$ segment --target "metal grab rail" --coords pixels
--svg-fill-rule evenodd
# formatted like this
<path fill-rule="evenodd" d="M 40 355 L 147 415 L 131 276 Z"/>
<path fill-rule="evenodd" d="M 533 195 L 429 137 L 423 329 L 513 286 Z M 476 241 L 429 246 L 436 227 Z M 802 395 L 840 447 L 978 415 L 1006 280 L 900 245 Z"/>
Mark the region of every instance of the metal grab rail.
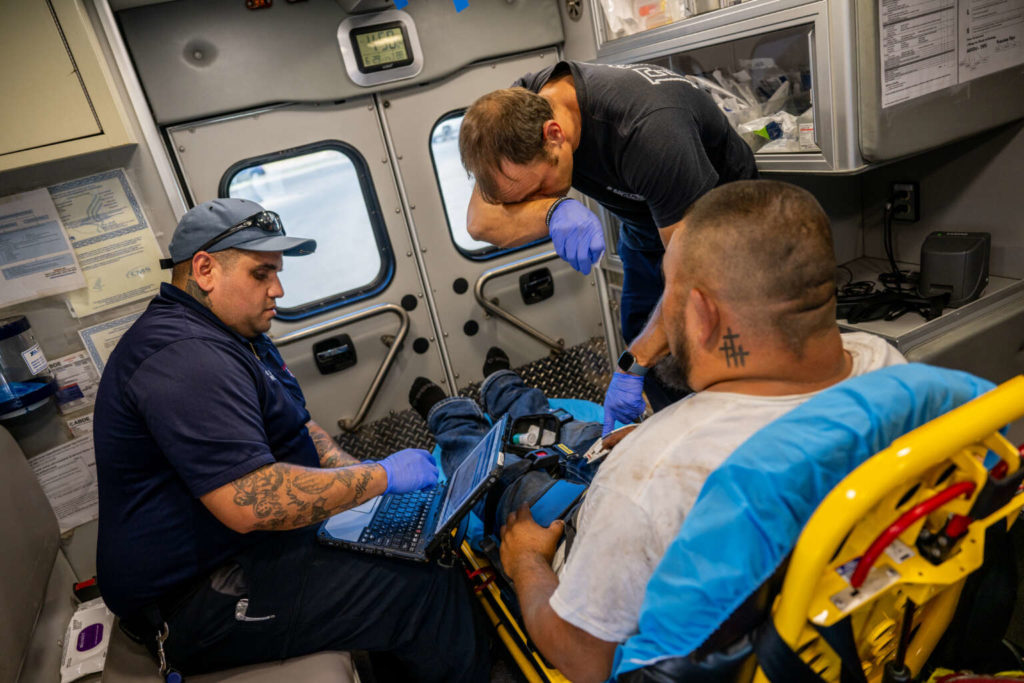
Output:
<path fill-rule="evenodd" d="M 487 282 L 496 277 L 528 268 L 558 258 L 558 254 L 553 251 L 549 251 L 488 270 L 481 274 L 474 285 L 474 295 L 478 303 L 488 312 L 504 320 L 557 352 L 564 351 L 565 339 L 553 339 L 485 298 L 483 291 Z"/>
<path fill-rule="evenodd" d="M 380 390 L 381 385 L 395 358 L 408 332 L 410 321 L 407 311 L 397 304 L 387 303 L 373 306 L 286 334 L 274 341 L 277 346 L 284 346 L 334 329 L 349 324 L 386 313 L 395 313 L 401 321 L 400 327 L 355 416 L 351 419 L 339 418 L 336 423 L 344 431 L 352 431 L 361 423 Z"/>

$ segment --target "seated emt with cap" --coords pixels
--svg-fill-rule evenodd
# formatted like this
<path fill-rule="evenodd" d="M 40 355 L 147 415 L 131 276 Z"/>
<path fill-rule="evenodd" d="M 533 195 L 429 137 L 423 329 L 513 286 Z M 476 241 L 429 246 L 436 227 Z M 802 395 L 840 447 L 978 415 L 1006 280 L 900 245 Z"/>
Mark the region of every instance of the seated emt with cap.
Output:
<path fill-rule="evenodd" d="M 301 389 L 267 335 L 281 287 L 282 257 L 312 254 L 316 241 L 286 236 L 278 215 L 244 199 L 217 199 L 188 210 L 177 226 L 169 248 L 174 275 L 111 353 L 97 395 L 94 433 L 99 486 L 98 578 L 104 600 L 129 633 L 139 636 L 156 655 L 158 629 L 167 635 L 162 647 L 169 665 L 185 673 L 198 673 L 328 650 L 367 650 L 398 679 L 424 681 L 479 681 L 488 679 L 488 643 L 461 572 L 432 563 L 420 565 L 327 547 L 315 543 L 316 522 L 383 493 L 411 491 L 435 485 L 438 470 L 427 452 L 408 448 L 378 462 L 359 462 L 339 448 L 328 433 L 310 419 Z"/>
<path fill-rule="evenodd" d="M 692 202 L 712 188 L 731 181 L 758 177 L 753 154 L 708 94 L 677 73 L 648 64 L 606 65 L 566 61 L 519 78 L 513 86 L 483 95 L 468 109 L 461 125 L 459 146 L 463 164 L 477 181 L 468 206 L 467 229 L 472 237 L 507 248 L 550 236 L 556 252 L 579 272 L 587 275 L 606 249 L 601 221 L 581 203 L 564 197 L 571 187 L 594 199 L 623 223 L 617 251 L 623 262 L 624 280 L 621 302 L 621 331 L 629 347 L 622 361 L 623 371 L 614 374 L 605 399 L 605 433 L 610 432 L 615 421 L 630 423 L 644 412 L 643 389 L 656 411 L 683 395 L 659 383 L 655 374 L 643 374 L 667 353 L 658 304 L 664 285 L 661 263 L 666 245 Z"/>
<path fill-rule="evenodd" d="M 575 520 L 576 536 L 557 575 L 551 565 L 564 530 L 561 521 L 541 528 L 525 507 L 509 515 L 501 536 L 501 557 L 504 571 L 512 578 L 526 629 L 543 654 L 572 681 L 603 681 L 610 675 L 616 646 L 636 632 L 646 584 L 680 527 L 708 475 L 754 432 L 836 382 L 906 360 L 882 339 L 865 333 L 840 334 L 835 317 L 835 260 L 828 218 L 808 191 L 777 181 L 739 181 L 714 189 L 696 202 L 668 247 L 665 258 L 666 291 L 662 300 L 665 328 L 678 380 L 696 392 L 652 416 L 624 439 L 606 459 L 594 477 Z"/>

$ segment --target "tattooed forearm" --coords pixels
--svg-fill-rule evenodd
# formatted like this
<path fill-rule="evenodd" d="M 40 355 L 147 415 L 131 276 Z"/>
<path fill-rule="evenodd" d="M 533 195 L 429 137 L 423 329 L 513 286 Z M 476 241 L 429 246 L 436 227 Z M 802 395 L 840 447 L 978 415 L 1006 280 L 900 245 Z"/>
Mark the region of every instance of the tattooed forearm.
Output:
<path fill-rule="evenodd" d="M 255 519 L 254 529 L 279 530 L 299 528 L 322 520 L 340 511 L 360 504 L 377 493 L 368 494 L 376 477 L 379 482 L 377 490 L 381 492 L 386 485 L 386 478 L 378 464 L 357 465 L 334 469 L 314 469 L 279 463 L 275 463 L 259 469 L 232 482 L 234 490 L 233 502 L 236 506 L 249 509 Z"/>
<path fill-rule="evenodd" d="M 319 456 L 321 467 L 328 468 L 335 468 L 359 463 L 359 461 L 341 449 L 330 435 L 321 427 L 311 420 L 306 426 Z"/>

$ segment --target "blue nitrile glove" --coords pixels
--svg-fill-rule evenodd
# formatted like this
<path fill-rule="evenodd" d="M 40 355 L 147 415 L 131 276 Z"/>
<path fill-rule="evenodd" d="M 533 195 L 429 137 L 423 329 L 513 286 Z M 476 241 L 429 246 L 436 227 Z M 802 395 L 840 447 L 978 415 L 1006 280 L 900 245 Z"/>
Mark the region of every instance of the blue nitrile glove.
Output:
<path fill-rule="evenodd" d="M 403 449 L 378 462 L 385 470 L 387 477 L 387 487 L 384 493 L 405 493 L 435 486 L 438 480 L 438 471 L 434 458 L 428 451 L 421 449 Z"/>
<path fill-rule="evenodd" d="M 615 372 L 607 390 L 604 401 L 604 422 L 602 438 L 614 430 L 616 421 L 626 424 L 633 422 L 642 415 L 645 409 L 645 404 L 642 394 L 644 378 L 636 375 L 620 372 Z"/>
<path fill-rule="evenodd" d="M 603 230 L 599 218 L 576 199 L 564 199 L 553 210 L 548 221 L 549 232 L 556 252 L 576 270 L 585 275 L 589 274 L 591 268 L 600 258 L 605 249 Z"/>

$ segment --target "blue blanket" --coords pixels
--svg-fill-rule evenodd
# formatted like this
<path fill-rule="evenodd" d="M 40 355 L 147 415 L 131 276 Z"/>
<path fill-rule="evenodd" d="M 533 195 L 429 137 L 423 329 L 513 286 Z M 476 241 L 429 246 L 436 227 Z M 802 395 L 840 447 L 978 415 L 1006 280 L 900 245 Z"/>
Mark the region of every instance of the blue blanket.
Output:
<path fill-rule="evenodd" d="M 798 535 L 820 502 L 848 473 L 903 434 L 991 389 L 995 385 L 965 373 L 910 363 L 882 369 L 833 386 L 755 433 L 710 475 L 676 537 L 649 582 L 639 621 L 639 632 L 617 649 L 613 671 L 616 676 L 668 658 L 687 655 L 700 646 L 777 568 L 794 548 Z"/>

